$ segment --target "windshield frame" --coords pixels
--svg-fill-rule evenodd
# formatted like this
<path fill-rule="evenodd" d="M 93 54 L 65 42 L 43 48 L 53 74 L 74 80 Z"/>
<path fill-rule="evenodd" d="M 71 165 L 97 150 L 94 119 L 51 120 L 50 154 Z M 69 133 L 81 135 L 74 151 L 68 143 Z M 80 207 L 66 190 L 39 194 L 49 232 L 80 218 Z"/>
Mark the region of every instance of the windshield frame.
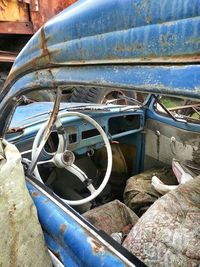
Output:
<path fill-rule="evenodd" d="M 163 67 L 159 66 L 143 66 L 121 65 L 101 65 L 97 66 L 85 66 L 63 67 L 39 70 L 23 75 L 16 80 L 14 84 L 8 84 L 2 91 L 1 97 L 4 96 L 0 104 L 0 137 L 4 136 L 20 96 L 33 90 L 55 90 L 58 88 L 70 88 L 73 86 L 83 86 L 87 87 L 89 86 L 105 88 L 122 88 L 125 90 L 131 90 L 143 93 L 166 94 L 164 95 L 178 96 L 193 99 L 200 99 L 200 93 L 198 89 L 200 86 L 200 81 L 198 78 L 200 75 L 200 65 L 176 66 L 167 66 Z M 187 79 L 183 79 L 183 77 L 187 77 Z"/>

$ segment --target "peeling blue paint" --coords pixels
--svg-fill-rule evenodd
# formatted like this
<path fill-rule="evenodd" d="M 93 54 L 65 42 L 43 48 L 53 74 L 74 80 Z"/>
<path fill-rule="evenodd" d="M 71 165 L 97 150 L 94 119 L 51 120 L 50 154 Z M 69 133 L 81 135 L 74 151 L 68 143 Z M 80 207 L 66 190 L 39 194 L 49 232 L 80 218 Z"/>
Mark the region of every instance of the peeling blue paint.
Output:
<path fill-rule="evenodd" d="M 70 215 L 70 211 L 68 214 L 57 205 L 44 194 L 37 189 L 33 184 L 27 181 L 27 186 L 30 193 L 32 197 L 37 209 L 39 219 L 45 234 L 45 239 L 48 246 L 57 254 L 60 259 L 62 259 L 65 266 L 76 267 L 74 266 L 93 267 L 102 267 L 100 266 L 109 267 L 113 266 L 124 267 L 128 265 L 116 255 L 110 251 L 109 247 L 101 243 L 96 237 L 98 236 L 97 232 L 94 237 L 94 231 L 87 231 L 88 227 L 82 222 L 81 224 Z M 62 226 L 65 225 L 64 232 Z"/>

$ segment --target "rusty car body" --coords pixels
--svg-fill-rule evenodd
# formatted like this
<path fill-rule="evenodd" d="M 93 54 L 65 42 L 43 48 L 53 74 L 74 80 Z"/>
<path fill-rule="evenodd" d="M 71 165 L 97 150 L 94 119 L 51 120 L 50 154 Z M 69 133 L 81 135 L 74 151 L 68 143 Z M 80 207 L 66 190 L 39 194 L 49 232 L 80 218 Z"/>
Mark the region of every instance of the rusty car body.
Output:
<path fill-rule="evenodd" d="M 48 20 L 66 8 L 70 5 L 76 1 L 74 0 L 65 1 L 61 0 L 57 1 L 33 0 L 27 0 L 23 1 L 19 0 L 15 0 L 11 1 L 7 0 L 1 0 L 0 3 L 0 91 L 2 87 L 16 57 L 21 50 L 28 41 L 39 28 Z M 39 96 L 44 100 L 45 98 L 43 96 Z M 51 98 L 49 96 L 48 100 Z M 47 95 L 46 98 L 47 101 Z"/>
<path fill-rule="evenodd" d="M 0 96 L 0 136 L 17 146 L 22 156 L 22 162 L 25 171 L 27 187 L 35 203 L 47 246 L 57 257 L 64 266 L 154 266 L 199 266 L 200 256 L 197 248 L 200 241 L 199 233 L 200 225 L 197 219 L 200 211 L 199 158 L 200 138 L 199 111 L 196 117 L 189 117 L 165 106 L 159 96 L 165 96 L 179 99 L 178 105 L 187 98 L 197 103 L 200 99 L 200 0 L 145 1 L 141 0 L 108 1 L 104 0 L 83 0 L 75 3 L 40 28 L 27 44 L 18 56 L 7 79 Z M 67 103 L 62 101 L 62 93 L 81 86 L 83 90 L 99 88 L 128 90 L 146 94 L 144 104 L 129 97 L 127 105 L 118 105 L 111 102 L 102 104 L 76 103 Z M 24 93 L 51 90 L 56 94 L 55 102 L 39 102 L 21 105 Z M 194 179 L 182 185 L 172 178 L 171 165 L 174 158 L 188 170 Z M 152 176 L 164 177 L 163 182 L 177 187 L 162 197 L 151 185 Z M 127 235 L 120 245 L 113 237 L 124 231 Z M 120 219 L 115 214 L 122 209 L 125 215 Z M 137 242 L 133 243 L 132 234 Z M 163 211 L 158 213 L 155 209 Z"/>
<path fill-rule="evenodd" d="M 71 0 L 67 1 L 48 1 L 28 0 L 22 1 L 14 0 L 16 1 L 0 0 L 0 38 L 1 36 L 0 60 L 1 64 L 4 62 L 13 63 L 17 54 L 34 33 L 48 20 L 66 8 L 70 5 L 76 1 Z M 15 48 L 12 48 L 13 41 L 15 45 Z"/>

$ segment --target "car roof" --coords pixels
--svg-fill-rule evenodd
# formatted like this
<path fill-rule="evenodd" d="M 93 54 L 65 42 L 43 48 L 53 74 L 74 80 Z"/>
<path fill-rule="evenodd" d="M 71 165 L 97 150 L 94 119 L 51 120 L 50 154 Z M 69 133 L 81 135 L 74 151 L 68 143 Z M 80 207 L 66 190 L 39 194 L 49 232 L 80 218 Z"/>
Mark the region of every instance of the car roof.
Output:
<path fill-rule="evenodd" d="M 133 63 L 138 65 L 143 64 L 175 64 L 179 63 L 187 64 L 196 62 L 200 63 L 200 47 L 199 43 L 200 33 L 200 0 L 150 0 L 146 1 L 142 0 L 126 0 L 122 1 L 116 0 L 109 1 L 105 0 L 86 0 L 77 2 L 46 23 L 33 37 L 24 48 L 16 59 L 10 74 L 10 80 L 23 73 L 52 66 L 63 66 L 97 64 L 128 64 Z"/>
<path fill-rule="evenodd" d="M 53 89 L 64 86 L 77 85 L 111 87 L 128 89 L 151 93 L 171 95 L 196 99 L 200 99 L 200 23 L 200 0 L 112 0 L 83 0 L 77 2 L 56 16 L 44 25 L 30 40 L 18 56 L 5 83 L 0 95 L 0 121 L 4 120 L 4 116 L 8 119 L 15 101 L 15 96 L 33 89 Z"/>

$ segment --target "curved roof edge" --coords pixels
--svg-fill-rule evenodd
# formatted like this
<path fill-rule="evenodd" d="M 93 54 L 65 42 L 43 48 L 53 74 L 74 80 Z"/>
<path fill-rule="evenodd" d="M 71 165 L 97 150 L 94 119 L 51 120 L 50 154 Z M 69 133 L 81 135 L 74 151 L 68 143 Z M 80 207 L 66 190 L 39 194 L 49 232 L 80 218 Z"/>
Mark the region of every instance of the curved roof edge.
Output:
<path fill-rule="evenodd" d="M 83 0 L 77 2 L 46 23 L 31 39 L 18 56 L 14 64 L 7 81 L 6 86 L 24 73 L 53 66 L 73 65 L 133 63 L 138 65 L 146 63 L 162 64 L 167 63 L 183 63 L 200 62 L 200 0 L 170 0 L 151 0 L 147 1 L 139 0 L 114 0 L 110 1 L 104 0 Z"/>

